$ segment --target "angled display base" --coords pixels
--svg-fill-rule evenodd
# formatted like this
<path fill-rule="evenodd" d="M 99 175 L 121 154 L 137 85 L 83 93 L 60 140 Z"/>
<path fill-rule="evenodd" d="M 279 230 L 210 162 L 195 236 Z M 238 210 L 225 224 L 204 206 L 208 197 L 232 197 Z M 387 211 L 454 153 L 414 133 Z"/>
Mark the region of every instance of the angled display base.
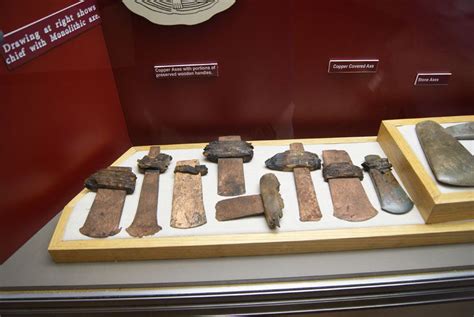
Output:
<path fill-rule="evenodd" d="M 49 246 L 49 251 L 55 262 L 72 262 L 214 257 L 320 252 L 459 243 L 474 241 L 474 222 L 469 221 L 431 225 L 426 225 L 417 207 L 405 215 L 392 215 L 381 210 L 376 193 L 367 174 L 362 183 L 371 203 L 378 211 L 377 216 L 367 221 L 359 222 L 349 222 L 334 217 L 329 187 L 322 177 L 320 169 L 311 173 L 322 214 L 321 221 L 300 223 L 295 185 L 292 173 L 270 171 L 265 168 L 264 160 L 287 149 L 290 143 L 302 141 L 306 150 L 321 155 L 323 150 L 336 149 L 347 151 L 355 165 L 360 165 L 368 153 L 386 156 L 375 137 L 261 141 L 251 141 L 256 150 L 252 162 L 244 166 L 247 194 L 258 194 L 259 179 L 264 173 L 274 172 L 281 184 L 281 191 L 285 206 L 280 228 L 276 230 L 268 229 L 264 217 L 253 217 L 221 223 L 215 219 L 215 203 L 225 198 L 217 195 L 217 164 L 207 164 L 201 152 L 205 144 L 162 145 L 161 151 L 172 156 L 173 160 L 168 171 L 161 175 L 158 208 L 158 222 L 164 228 L 153 236 L 141 238 L 130 237 L 125 230 L 134 219 L 143 177 L 137 170 L 136 161 L 148 152 L 150 146 L 132 147 L 112 165 L 132 167 L 138 177 L 135 193 L 127 197 L 120 225 L 123 229 L 115 236 L 104 239 L 94 239 L 81 235 L 78 229 L 82 226 L 95 195 L 87 190 L 83 190 L 64 209 Z M 204 202 L 208 223 L 199 227 L 188 229 L 178 229 L 170 227 L 170 221 L 174 167 L 177 161 L 191 158 L 199 158 L 201 164 L 206 164 L 210 171 L 203 181 Z"/>

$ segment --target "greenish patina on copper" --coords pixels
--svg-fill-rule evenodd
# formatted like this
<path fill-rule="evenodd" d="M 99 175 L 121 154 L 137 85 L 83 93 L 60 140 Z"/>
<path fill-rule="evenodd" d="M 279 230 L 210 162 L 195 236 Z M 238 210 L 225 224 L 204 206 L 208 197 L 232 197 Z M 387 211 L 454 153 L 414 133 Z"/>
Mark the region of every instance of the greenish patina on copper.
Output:
<path fill-rule="evenodd" d="M 378 197 L 382 210 L 394 214 L 404 214 L 410 211 L 413 207 L 413 203 L 392 173 L 391 170 L 392 165 L 389 162 L 387 158 L 382 158 L 377 155 L 365 155 L 365 161 L 362 165 L 365 171 L 369 173 Z"/>

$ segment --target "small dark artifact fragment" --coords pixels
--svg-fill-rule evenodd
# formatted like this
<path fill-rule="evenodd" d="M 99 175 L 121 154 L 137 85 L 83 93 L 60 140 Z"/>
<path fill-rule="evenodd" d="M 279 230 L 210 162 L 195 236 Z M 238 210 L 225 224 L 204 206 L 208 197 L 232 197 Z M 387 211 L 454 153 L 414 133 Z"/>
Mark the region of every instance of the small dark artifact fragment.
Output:
<path fill-rule="evenodd" d="M 160 173 L 164 173 L 167 169 L 169 165 L 172 158 L 171 156 L 160 152 L 160 146 L 152 146 L 149 151 L 149 154 L 144 156 L 143 158 L 138 160 L 137 163 L 140 172 L 145 174 L 148 171 L 152 171 L 156 170 Z"/>
<path fill-rule="evenodd" d="M 203 176 L 207 175 L 208 171 L 208 168 L 204 165 L 198 165 L 194 166 L 186 165 L 181 165 L 175 167 L 174 173 L 188 173 L 194 175 L 201 174 L 199 175 Z"/>
<path fill-rule="evenodd" d="M 230 196 L 241 195 L 245 193 L 245 183 L 243 167 L 243 162 L 249 162 L 253 157 L 253 146 L 249 143 L 242 141 L 240 136 L 221 136 L 218 141 L 211 141 L 204 149 L 204 153 L 203 154 L 209 161 L 218 163 L 218 194 L 224 196 Z"/>
<path fill-rule="evenodd" d="M 474 122 L 467 122 L 465 123 L 459 124 L 451 126 L 445 129 L 448 133 L 454 137 L 459 140 L 474 140 Z"/>
<path fill-rule="evenodd" d="M 176 165 L 174 180 L 173 194 L 171 218 L 171 227 L 178 228 L 190 228 L 200 226 L 207 222 L 203 200 L 202 185 L 201 176 L 207 174 L 207 169 L 204 165 L 199 165 L 199 160 L 186 160 L 184 161 L 178 161 Z M 194 171 L 200 171 L 195 174 Z M 193 173 L 190 172 L 194 169 Z"/>
<path fill-rule="evenodd" d="M 283 200 L 279 192 L 280 184 L 276 176 L 271 173 L 263 175 L 260 179 L 260 195 L 251 195 L 227 199 L 220 201 L 216 204 L 216 219 L 220 221 L 226 221 L 251 216 L 264 214 L 268 227 L 269 225 L 270 230 L 280 226 L 280 219 L 283 215 L 283 211 L 284 205 Z"/>
<path fill-rule="evenodd" d="M 132 237 L 140 237 L 152 235 L 158 232 L 162 229 L 158 224 L 157 219 L 158 193 L 159 189 L 159 181 L 160 173 L 164 173 L 167 169 L 173 157 L 160 152 L 160 146 L 154 146 L 149 149 L 149 154 L 138 160 L 138 167 L 140 172 L 144 173 L 144 177 L 139 199 L 137 210 L 133 222 L 126 230 Z"/>
<path fill-rule="evenodd" d="M 121 228 L 119 228 L 120 220 L 126 195 L 133 193 L 135 188 L 136 176 L 129 167 L 108 167 L 97 172 L 90 176 L 85 182 L 85 187 L 92 191 L 97 192 L 95 199 L 84 224 L 79 230 L 84 235 L 94 238 L 103 238 L 114 235 L 120 232 Z"/>
<path fill-rule="evenodd" d="M 382 209 L 393 214 L 405 214 L 413 208 L 413 203 L 407 195 L 394 176 L 391 171 L 392 166 L 389 162 L 387 158 L 381 158 L 377 155 L 365 155 L 365 161 L 362 165 L 365 171 L 369 173 L 378 197 Z"/>
<path fill-rule="evenodd" d="M 316 221 L 320 220 L 322 216 L 315 191 L 310 172 L 321 168 L 321 161 L 317 155 L 313 153 L 304 151 L 303 143 L 292 143 L 290 146 L 290 150 L 275 155 L 271 158 L 265 161 L 267 168 L 275 170 L 293 172 L 294 176 L 299 208 L 300 221 Z"/>
<path fill-rule="evenodd" d="M 348 221 L 364 221 L 372 218 L 378 214 L 377 210 L 373 208 L 364 190 L 360 181 L 363 177 L 362 170 L 353 164 L 349 156 L 346 151 L 338 150 L 326 150 L 322 152 L 323 160 L 323 176 L 325 181 L 328 182 L 334 209 L 334 216 L 340 219 Z"/>
<path fill-rule="evenodd" d="M 444 184 L 456 186 L 474 186 L 474 156 L 457 140 L 451 135 L 439 124 L 430 120 L 420 122 L 416 125 L 415 129 L 420 143 L 430 167 L 434 175 L 439 182 Z"/>

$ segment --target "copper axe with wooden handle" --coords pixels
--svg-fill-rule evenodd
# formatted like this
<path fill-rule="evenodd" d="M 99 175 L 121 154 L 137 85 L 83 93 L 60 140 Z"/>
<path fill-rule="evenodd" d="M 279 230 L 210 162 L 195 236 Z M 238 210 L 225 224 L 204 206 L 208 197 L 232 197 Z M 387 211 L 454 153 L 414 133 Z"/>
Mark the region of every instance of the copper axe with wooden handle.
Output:
<path fill-rule="evenodd" d="M 134 192 L 136 180 L 136 176 L 132 171 L 130 167 L 109 167 L 96 172 L 85 180 L 85 187 L 92 191 L 97 192 L 96 196 L 84 224 L 79 230 L 84 235 L 95 238 L 103 238 L 114 235 L 120 232 L 121 228 L 119 226 L 126 195 Z"/>
<path fill-rule="evenodd" d="M 260 194 L 239 197 L 227 199 L 220 201 L 216 204 L 216 220 L 223 221 L 264 214 L 268 226 L 272 229 L 280 226 L 280 219 L 283 215 L 282 209 L 284 208 L 283 200 L 279 192 L 280 184 L 276 176 L 271 173 L 263 175 L 260 179 Z"/>
<path fill-rule="evenodd" d="M 310 172 L 321 168 L 321 161 L 317 155 L 313 153 L 305 151 L 302 143 L 292 143 L 290 146 L 290 150 L 275 155 L 271 158 L 265 161 L 267 168 L 275 170 L 293 172 L 294 176 L 298 202 L 300 218 L 301 221 L 316 221 L 320 220 L 322 216 L 315 191 Z"/>
<path fill-rule="evenodd" d="M 221 136 L 218 141 L 212 141 L 205 147 L 203 155 L 210 161 L 213 162 L 218 163 L 218 194 L 224 196 L 233 196 L 245 194 L 245 183 L 243 167 L 243 163 L 249 162 L 253 156 L 253 146 L 249 143 L 242 141 L 240 136 Z"/>
<path fill-rule="evenodd" d="M 133 222 L 126 230 L 132 237 L 140 237 L 152 235 L 158 232 L 162 229 L 157 220 L 158 195 L 160 174 L 166 171 L 173 157 L 160 152 L 160 146 L 152 146 L 149 151 L 149 154 L 138 160 L 138 167 L 140 172 L 144 174 L 143 182 L 140 194 L 137 210 Z"/>

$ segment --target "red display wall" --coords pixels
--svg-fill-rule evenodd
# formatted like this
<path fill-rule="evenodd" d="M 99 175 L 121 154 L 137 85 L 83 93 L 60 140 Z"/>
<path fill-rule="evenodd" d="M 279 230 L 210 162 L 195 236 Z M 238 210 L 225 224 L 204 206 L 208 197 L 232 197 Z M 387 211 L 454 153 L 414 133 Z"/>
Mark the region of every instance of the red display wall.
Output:
<path fill-rule="evenodd" d="M 108 165 L 131 145 L 191 142 L 206 142 L 220 135 L 239 134 L 245 139 L 261 139 L 376 135 L 381 119 L 472 114 L 474 109 L 474 43 L 471 36 L 474 32 L 474 5 L 472 1 L 416 0 L 384 1 L 360 0 L 334 1 L 313 1 L 237 0 L 234 6 L 203 24 L 192 26 L 158 26 L 130 12 L 119 0 L 99 0 L 102 24 L 12 71 L 0 66 L 0 124 L 3 176 L 1 183 L 0 218 L 0 263 L 4 260 L 60 210 L 81 189 L 84 178 L 97 169 Z M 6 33 L 71 4 L 75 0 L 15 1 L 0 0 L 0 29 Z M 217 78 L 155 80 L 154 64 L 218 62 L 220 74 Z M 328 59 L 349 59 L 380 58 L 378 71 L 374 74 L 327 74 Z M 417 72 L 441 72 L 453 72 L 448 86 L 414 87 L 413 83 Z"/>
<path fill-rule="evenodd" d="M 108 165 L 131 146 L 115 85 L 100 25 L 12 71 L 8 71 L 5 64 L 0 65 L 0 99 L 1 111 L 0 122 L 2 179 L 0 184 L 0 264 L 56 214 L 81 190 L 84 179 L 95 170 Z M 74 3 L 66 0 L 46 1 L 6 1 L 0 0 L 0 27 L 5 34 Z"/>
<path fill-rule="evenodd" d="M 469 35 L 474 33 L 474 1 L 417 0 L 389 1 L 356 0 L 338 1 L 313 1 L 237 0 L 232 8 L 213 17 L 210 21 L 194 26 L 160 26 L 132 13 L 120 1 L 100 0 L 104 33 L 131 139 L 134 144 L 204 142 L 226 134 L 240 134 L 247 139 L 376 135 L 381 119 L 472 114 L 474 107 L 474 43 Z M 219 62 L 219 78 L 195 79 L 154 79 L 153 65 L 210 62 Z M 374 74 L 327 74 L 328 62 L 330 58 L 339 59 L 380 58 L 378 71 Z M 435 72 L 446 71 L 454 73 L 448 86 L 430 87 L 417 87 L 413 85 L 417 72 Z"/>

